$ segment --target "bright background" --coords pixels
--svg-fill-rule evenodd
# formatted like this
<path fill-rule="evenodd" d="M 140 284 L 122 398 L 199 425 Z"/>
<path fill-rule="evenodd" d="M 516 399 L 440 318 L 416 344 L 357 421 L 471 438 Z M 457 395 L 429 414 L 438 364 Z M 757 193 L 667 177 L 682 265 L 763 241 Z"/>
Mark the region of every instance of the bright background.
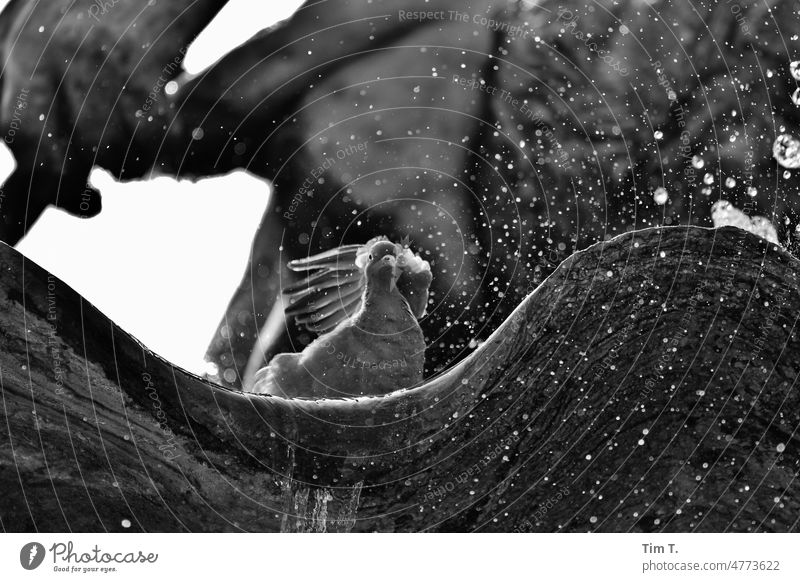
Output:
<path fill-rule="evenodd" d="M 94 170 L 90 182 L 102 192 L 103 212 L 97 217 L 84 221 L 50 207 L 17 248 L 25 255 L 66 282 L 128 332 L 169 361 L 195 372 L 202 372 L 204 352 L 246 267 L 251 242 L 269 197 L 269 185 L 243 172 L 192 183 L 162 177 L 150 181 L 119 184 L 106 171 Z M 184 66 L 192 73 L 199 72 L 262 29 L 291 15 L 303 0 L 255 3 L 250 0 L 231 0 L 188 51 Z M 5 180 L 15 166 L 10 152 L 3 143 L 0 147 L 0 180 Z M 0 0 L 0 10 L 9 1 Z"/>

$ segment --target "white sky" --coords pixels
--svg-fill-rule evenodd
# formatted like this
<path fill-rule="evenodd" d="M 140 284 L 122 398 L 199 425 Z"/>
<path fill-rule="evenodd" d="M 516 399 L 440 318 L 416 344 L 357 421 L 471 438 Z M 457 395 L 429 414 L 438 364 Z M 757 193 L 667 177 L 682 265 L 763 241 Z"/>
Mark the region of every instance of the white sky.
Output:
<path fill-rule="evenodd" d="M 251 241 L 265 207 L 269 190 L 266 183 L 242 172 L 193 184 L 160 177 L 151 181 L 120 184 L 102 170 L 94 170 L 90 181 L 103 193 L 103 211 L 98 217 L 84 221 L 50 208 L 18 247 L 21 252 L 66 282 L 127 331 L 172 363 L 196 372 L 201 371 L 204 352 L 246 265 Z M 289 16 L 303 1 L 259 2 L 232 0 L 186 54 L 186 68 L 197 73 L 261 29 Z M 15 163 L 4 143 L 0 147 L 0 179 L 4 180 L 11 172 Z M 1 9 L 8 1 L 0 0 Z"/>

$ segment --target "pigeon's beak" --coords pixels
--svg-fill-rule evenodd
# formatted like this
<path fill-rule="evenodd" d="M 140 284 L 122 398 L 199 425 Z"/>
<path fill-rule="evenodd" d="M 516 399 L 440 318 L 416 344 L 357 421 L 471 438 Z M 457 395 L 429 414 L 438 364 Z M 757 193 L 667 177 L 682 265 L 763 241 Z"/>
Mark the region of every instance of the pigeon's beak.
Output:
<path fill-rule="evenodd" d="M 383 257 L 382 256 L 381 261 L 383 265 L 390 266 L 392 270 L 392 275 L 390 283 L 390 289 L 394 290 L 399 273 L 398 274 L 397 258 L 391 255 L 387 255 Z"/>

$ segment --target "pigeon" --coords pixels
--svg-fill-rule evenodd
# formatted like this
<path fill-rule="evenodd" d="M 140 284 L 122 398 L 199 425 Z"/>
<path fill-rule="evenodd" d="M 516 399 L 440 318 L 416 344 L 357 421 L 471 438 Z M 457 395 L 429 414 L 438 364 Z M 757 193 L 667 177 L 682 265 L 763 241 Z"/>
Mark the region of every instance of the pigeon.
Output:
<path fill-rule="evenodd" d="M 331 398 L 381 395 L 420 384 L 423 379 L 425 342 L 418 320 L 424 316 L 432 277 L 429 263 L 411 251 L 406 240 L 396 245 L 382 236 L 362 245 L 348 245 L 290 263 L 289 268 L 298 271 L 314 271 L 302 281 L 283 290 L 289 302 L 285 313 L 310 331 L 322 334 L 301 352 L 278 354 L 255 375 L 252 392 L 290 398 Z"/>

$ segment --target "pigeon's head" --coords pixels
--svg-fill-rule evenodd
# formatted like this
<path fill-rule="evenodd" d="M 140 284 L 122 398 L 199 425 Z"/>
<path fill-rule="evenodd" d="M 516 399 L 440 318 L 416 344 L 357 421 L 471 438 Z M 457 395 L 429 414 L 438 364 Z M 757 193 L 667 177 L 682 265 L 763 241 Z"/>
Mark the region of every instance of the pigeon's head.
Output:
<path fill-rule="evenodd" d="M 379 241 L 372 245 L 367 256 L 366 271 L 368 280 L 378 280 L 393 284 L 397 276 L 397 245 L 386 241 Z"/>

